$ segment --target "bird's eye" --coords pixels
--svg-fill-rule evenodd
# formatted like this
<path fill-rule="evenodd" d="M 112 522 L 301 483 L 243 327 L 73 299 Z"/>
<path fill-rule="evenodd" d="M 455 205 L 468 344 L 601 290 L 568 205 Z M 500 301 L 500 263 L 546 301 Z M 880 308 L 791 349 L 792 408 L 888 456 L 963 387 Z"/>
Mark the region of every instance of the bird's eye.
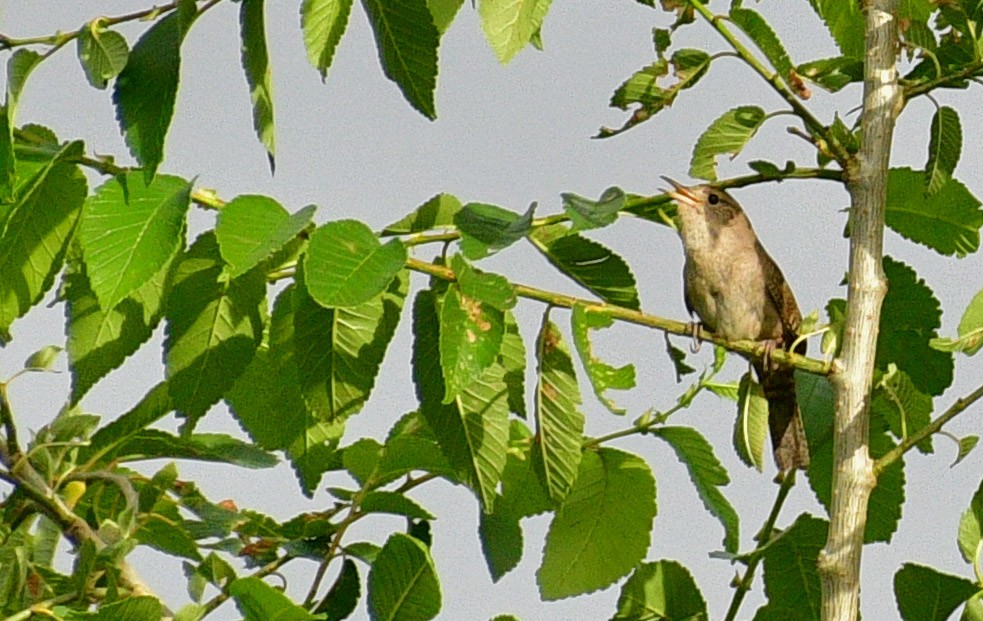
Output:
<path fill-rule="evenodd" d="M 714 205 L 718 204 L 720 199 L 719 199 L 718 195 L 714 193 L 710 193 L 707 199 L 707 200 L 710 205 Z"/>

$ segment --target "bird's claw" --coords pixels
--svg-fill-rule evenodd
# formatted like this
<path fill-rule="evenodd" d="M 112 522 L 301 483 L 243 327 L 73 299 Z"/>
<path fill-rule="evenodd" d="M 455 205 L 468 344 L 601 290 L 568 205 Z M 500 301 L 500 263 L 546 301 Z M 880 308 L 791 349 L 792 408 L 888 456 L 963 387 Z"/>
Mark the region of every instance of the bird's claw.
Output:
<path fill-rule="evenodd" d="M 699 352 L 702 344 L 699 338 L 699 331 L 701 326 L 700 322 L 689 322 L 687 326 L 692 340 L 690 346 L 691 352 L 695 354 Z"/>

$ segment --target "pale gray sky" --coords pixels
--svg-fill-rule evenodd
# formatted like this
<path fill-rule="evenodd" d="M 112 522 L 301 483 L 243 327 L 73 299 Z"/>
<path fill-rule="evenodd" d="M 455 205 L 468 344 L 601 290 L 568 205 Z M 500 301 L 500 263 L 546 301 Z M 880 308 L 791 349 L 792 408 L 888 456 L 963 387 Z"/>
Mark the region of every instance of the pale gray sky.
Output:
<path fill-rule="evenodd" d="M 500 67 L 482 37 L 475 12 L 466 4 L 441 44 L 435 123 L 416 114 L 382 73 L 364 12 L 356 5 L 325 85 L 306 61 L 299 28 L 299 2 L 269 3 L 267 10 L 275 96 L 278 147 L 277 174 L 271 178 L 264 153 L 253 135 L 247 88 L 239 64 L 237 4 L 221 4 L 196 23 L 185 44 L 181 89 L 161 171 L 192 178 L 227 199 L 243 193 L 270 194 L 292 211 L 312 202 L 319 205 L 318 222 L 350 216 L 379 229 L 440 191 L 521 211 L 535 199 L 542 214 L 558 212 L 561 191 L 595 197 L 612 184 L 639 194 L 656 193 L 662 173 L 684 180 L 694 141 L 712 120 L 734 105 L 753 102 L 771 111 L 782 103 L 734 59 L 719 59 L 702 82 L 657 118 L 621 136 L 601 141 L 589 139 L 601 125 L 618 126 L 627 116 L 606 106 L 614 88 L 652 58 L 651 27 L 669 25 L 668 16 L 628 0 L 554 3 L 543 30 L 546 52 L 524 49 L 508 67 Z M 435 515 L 433 554 L 445 594 L 441 619 L 487 619 L 505 612 L 530 620 L 609 618 L 619 589 L 558 602 L 540 603 L 534 583 L 548 520 L 542 516 L 523 521 L 526 548 L 521 565 L 493 586 L 477 540 L 478 504 L 466 489 L 436 482 L 415 495 Z M 896 618 L 892 576 L 904 561 L 916 561 L 969 577 L 955 544 L 958 519 L 976 487 L 983 460 L 980 450 L 951 471 L 956 446 L 940 437 L 935 456 L 908 455 L 905 516 L 891 546 L 875 545 L 865 549 L 863 615 L 869 619 Z M 761 185 L 736 192 L 768 249 L 783 269 L 805 313 L 824 306 L 829 297 L 846 295 L 839 283 L 846 268 L 845 190 L 827 181 Z M 706 514 L 681 465 L 662 443 L 635 437 L 616 445 L 649 459 L 657 481 L 659 514 L 654 525 L 648 559 L 675 558 L 691 569 L 715 619 L 722 616 L 730 599 L 734 567 L 706 555 L 720 546 L 722 528 Z M 128 163 L 108 92 L 87 85 L 70 45 L 31 75 L 17 121 L 47 124 L 63 139 L 84 138 L 90 153 L 111 154 Z M 636 273 L 644 311 L 685 320 L 681 288 L 682 251 L 671 230 L 626 217 L 595 236 L 627 259 Z M 669 408 L 678 393 L 659 333 L 625 325 L 606 332 L 599 346 L 612 363 L 635 362 L 640 386 L 618 401 L 629 408 L 629 419 L 614 419 L 584 390 L 588 434 L 620 428 L 647 408 Z M 694 425 L 710 439 L 734 480 L 724 491 L 742 516 L 742 548 L 748 549 L 773 500 L 772 472 L 760 474 L 741 466 L 730 445 L 734 406 L 704 395 L 673 422 Z M 182 477 L 197 479 L 212 499 L 226 498 L 281 518 L 326 506 L 327 494 L 304 500 L 288 466 L 261 472 L 180 463 Z M 960 261 L 941 257 L 888 232 L 886 251 L 912 265 L 943 302 L 943 333 L 953 333 L 963 310 L 980 285 L 983 262 L 978 254 Z M 370 402 L 349 426 L 346 443 L 364 435 L 383 436 L 394 420 L 415 406 L 409 369 L 410 325 L 407 308 Z M 74 28 L 97 15 L 117 15 L 145 6 L 129 0 L 80 3 L 7 0 L 0 12 L 0 33 L 30 37 Z M 160 330 L 152 341 L 83 400 L 86 410 L 111 418 L 125 411 L 162 376 Z M 835 55 L 835 48 L 806 1 L 756 4 L 772 22 L 796 63 Z M 0 376 L 10 376 L 32 350 L 63 341 L 63 308 L 36 309 L 12 327 L 16 340 L 0 354 Z M 36 429 L 50 419 L 67 395 L 69 377 L 65 374 L 23 378 L 13 388 L 12 400 L 24 427 Z M 807 144 L 785 132 L 788 120 L 771 120 L 741 157 L 720 167 L 721 177 L 745 173 L 748 159 L 815 161 Z M 480 265 L 524 283 L 574 293 L 582 293 L 529 248 L 520 245 Z M 893 164 L 923 167 L 932 105 L 924 98 L 912 104 L 900 120 Z M 135 563 L 174 608 L 187 599 L 179 560 L 154 552 L 139 551 Z M 980 135 L 980 94 L 977 88 L 938 96 L 961 111 L 966 144 Z M 856 85 L 833 97 L 815 88 L 811 104 L 824 121 L 858 106 L 860 89 Z M 939 411 L 980 382 L 980 357 L 957 359 L 955 387 L 935 404 Z M 780 522 L 788 526 L 800 511 L 822 512 L 803 480 L 793 493 Z M 979 150 L 966 149 L 956 175 L 981 196 Z M 721 48 L 706 26 L 688 28 L 675 44 Z M 542 306 L 524 302 L 518 310 L 524 336 L 533 338 Z M 291 594 L 303 597 L 314 565 L 286 570 Z M 216 408 L 199 428 L 239 433 L 224 409 Z M 381 541 L 400 521 L 380 519 L 379 526 L 348 534 Z M 979 432 L 979 408 L 951 425 L 956 435 Z M 760 585 L 745 604 L 741 618 L 751 618 L 761 598 Z M 198 211 L 191 218 L 198 228 L 210 225 L 215 214 Z M 229 603 L 211 619 L 236 619 L 238 613 Z M 735 359 L 727 368 L 727 377 L 737 377 L 746 367 Z M 122 28 L 132 45 L 145 24 Z M 707 349 L 690 363 L 709 364 Z"/>

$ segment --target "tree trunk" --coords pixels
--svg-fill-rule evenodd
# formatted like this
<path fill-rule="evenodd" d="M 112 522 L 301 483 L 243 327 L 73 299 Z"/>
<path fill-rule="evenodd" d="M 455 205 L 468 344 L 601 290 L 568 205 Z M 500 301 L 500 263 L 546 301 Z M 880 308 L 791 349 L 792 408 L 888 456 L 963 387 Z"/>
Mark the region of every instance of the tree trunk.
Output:
<path fill-rule="evenodd" d="M 856 621 L 859 615 L 860 567 L 869 495 L 876 483 L 868 450 L 869 406 L 881 306 L 887 287 L 882 267 L 882 248 L 887 176 L 894 124 L 902 105 L 896 65 L 898 46 L 896 2 L 892 0 L 866 0 L 865 4 L 866 44 L 862 147 L 846 174 L 851 199 L 849 291 L 842 352 L 831 377 L 837 394 L 834 439 L 833 489 L 828 540 L 819 558 L 819 568 L 822 579 L 822 620 L 827 621 Z"/>

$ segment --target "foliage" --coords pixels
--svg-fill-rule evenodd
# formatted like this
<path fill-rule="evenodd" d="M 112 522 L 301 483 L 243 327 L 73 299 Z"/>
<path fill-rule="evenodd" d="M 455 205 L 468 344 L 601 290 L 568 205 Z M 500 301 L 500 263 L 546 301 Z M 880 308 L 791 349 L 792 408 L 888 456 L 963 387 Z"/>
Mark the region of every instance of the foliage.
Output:
<path fill-rule="evenodd" d="M 364 601 L 372 619 L 431 619 L 441 611 L 441 577 L 430 553 L 430 522 L 438 515 L 408 493 L 438 478 L 470 489 L 481 508 L 479 538 L 492 577 L 497 581 L 521 561 L 523 518 L 547 512 L 551 519 L 537 580 L 544 601 L 586 594 L 623 581 L 614 619 L 708 619 L 707 605 L 690 571 L 673 559 L 647 561 L 658 504 L 656 475 L 645 459 L 615 446 L 626 435 L 650 435 L 665 442 L 683 464 L 703 506 L 721 525 L 723 556 L 740 567 L 728 620 L 735 617 L 762 564 L 764 601 L 754 619 L 819 619 L 820 585 L 817 562 L 828 528 L 827 516 L 801 515 L 788 525 L 779 513 L 796 476 L 781 476 L 774 506 L 754 543 L 740 541 L 739 517 L 726 495 L 730 476 L 701 432 L 669 420 L 704 391 L 737 401 L 733 448 L 750 468 L 765 469 L 766 404 L 750 375 L 736 385 L 717 382 L 725 351 L 675 400 L 604 437 L 586 436 L 581 393 L 590 393 L 615 416 L 627 413 L 609 393 L 635 387 L 633 365 L 612 366 L 593 345 L 597 332 L 622 321 L 687 335 L 687 325 L 643 313 L 630 264 L 587 234 L 629 213 L 665 223 L 673 216 L 667 196 L 636 196 L 611 187 L 597 201 L 564 193 L 564 213 L 535 217 L 536 203 L 521 211 L 439 194 L 379 233 L 351 218 L 314 225 L 314 205 L 290 213 L 272 197 L 242 194 L 224 202 L 185 177 L 160 172 L 180 81 L 183 41 L 202 14 L 220 2 L 179 1 L 118 17 L 98 17 L 74 32 L 22 40 L 0 35 L 0 50 L 9 51 L 6 99 L 0 121 L 0 344 L 12 340 L 15 325 L 56 288 L 66 316 L 66 351 L 73 384 L 66 406 L 26 442 L 6 393 L 10 383 L 49 369 L 62 346 L 45 347 L 0 386 L 0 477 L 7 483 L 0 522 L 0 614 L 24 620 L 41 608 L 59 619 L 158 619 L 169 609 L 125 560 L 137 545 L 183 559 L 191 599 L 174 618 L 201 620 L 231 598 L 245 619 L 345 619 Z M 611 106 L 631 112 L 621 128 L 599 130 L 602 139 L 635 129 L 695 90 L 724 55 L 672 45 L 681 29 L 710 29 L 781 101 L 723 109 L 695 143 L 689 173 L 716 182 L 718 156 L 738 157 L 764 125 L 782 117 L 815 146 L 816 163 L 751 161 L 747 178 L 718 181 L 724 187 L 792 178 L 843 180 L 853 163 L 863 129 L 813 116 L 810 85 L 835 92 L 861 80 L 865 29 L 859 0 L 810 0 L 841 54 L 795 64 L 765 17 L 735 0 L 725 21 L 698 0 L 660 3 L 674 24 L 653 30 L 654 53 L 614 91 Z M 941 305 L 914 268 L 889 257 L 883 263 L 890 285 L 881 320 L 869 444 L 879 480 L 870 504 L 865 542 L 890 542 L 906 501 L 904 452 L 933 450 L 932 436 L 983 395 L 982 387 L 933 418 L 933 398 L 948 395 L 958 353 L 975 355 L 983 343 L 983 291 L 967 307 L 955 337 L 939 337 Z M 890 169 L 886 224 L 903 237 L 944 255 L 961 257 L 979 250 L 983 211 L 969 186 L 954 178 L 964 138 L 957 108 L 940 106 L 927 129 L 930 150 L 923 170 Z M 19 98 L 33 69 L 74 38 L 83 78 L 96 89 L 111 87 L 119 128 L 140 168 L 122 168 L 43 127 L 15 124 Z M 415 110 L 433 120 L 440 39 L 463 6 L 462 0 L 363 0 L 384 72 Z M 965 89 L 983 75 L 983 48 L 975 29 L 983 14 L 975 2 L 901 2 L 909 69 L 904 78 L 905 102 L 943 88 Z M 252 469 L 271 467 L 282 457 L 293 465 L 301 494 L 312 495 L 327 479 L 333 507 L 280 520 L 206 497 L 170 463 L 147 475 L 145 461 L 163 459 L 217 461 Z M 959 522 L 958 548 L 973 570 L 960 577 L 908 563 L 895 574 L 896 598 L 903 619 L 943 619 L 967 601 L 964 618 L 982 618 L 983 482 Z M 407 390 L 375 383 L 400 322 L 412 324 L 412 379 L 419 407 L 395 422 L 384 441 L 344 435 L 374 390 Z M 830 507 L 833 408 L 827 363 L 775 352 L 776 363 L 799 366 L 798 395 L 813 453 L 807 481 L 824 507 Z M 239 0 L 242 59 L 259 147 L 276 162 L 274 98 L 262 0 Z M 89 415 L 78 405 L 97 383 L 126 381 L 114 373 L 164 322 L 164 378 L 128 411 Z M 495 56 L 505 64 L 529 45 L 539 47 L 550 0 L 480 0 L 474 9 Z M 584 291 L 582 298 L 536 289 L 480 269 L 478 261 L 524 240 Z M 302 0 L 300 24 L 308 60 L 326 78 L 353 9 L 351 0 Z M 297 602 L 262 579 L 290 562 L 316 565 L 307 599 Z M 349 527 L 380 514 L 403 516 L 407 525 L 378 542 L 351 542 Z M 218 402 L 224 402 L 252 442 L 195 430 Z M 513 309 L 518 303 L 547 305 L 536 340 L 525 343 Z M 846 303 L 830 299 L 823 351 L 835 356 Z M 215 213 L 214 227 L 188 235 L 191 209 Z M 71 572 L 55 568 L 53 549 L 65 539 L 75 554 Z M 145 31 L 131 42 L 115 27 L 143 19 Z M 431 262 L 408 256 L 409 247 L 440 246 Z M 180 435 L 153 426 L 172 413 L 182 421 Z M 958 438 L 958 462 L 974 449 L 978 437 Z M 410 291 L 410 270 L 431 276 L 426 288 Z M 672 347 L 667 351 L 680 376 L 693 371 Z M 573 350 L 555 318 L 570 313 Z M 91 191 L 82 169 L 105 177 Z M 725 344 L 733 352 L 752 354 L 752 346 Z M 332 587 L 321 584 L 338 567 Z"/>

